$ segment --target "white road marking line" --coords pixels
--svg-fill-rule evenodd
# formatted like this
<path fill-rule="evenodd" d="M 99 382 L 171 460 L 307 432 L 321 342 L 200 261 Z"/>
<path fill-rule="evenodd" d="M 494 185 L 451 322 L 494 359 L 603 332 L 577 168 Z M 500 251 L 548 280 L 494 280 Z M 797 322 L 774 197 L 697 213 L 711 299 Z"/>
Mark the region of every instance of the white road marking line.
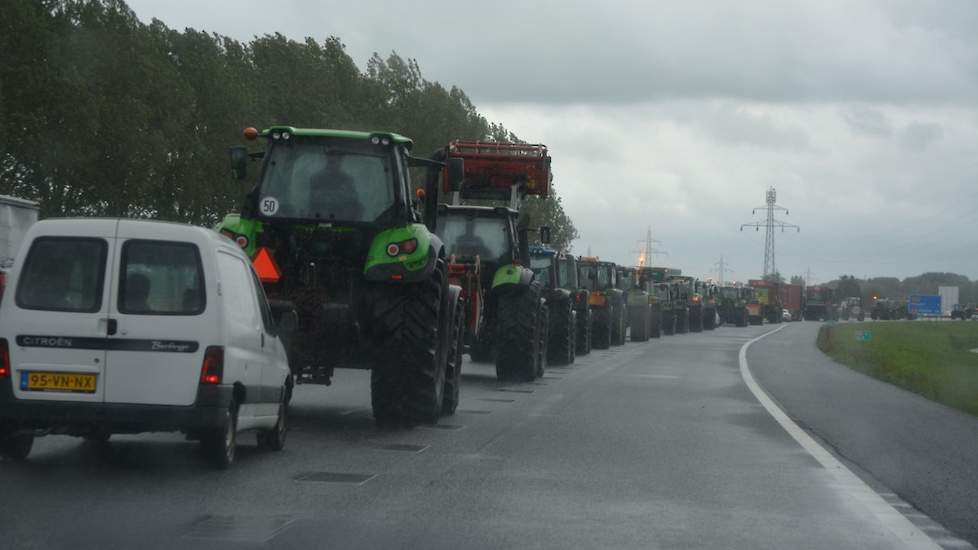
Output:
<path fill-rule="evenodd" d="M 680 379 L 681 377 L 677 375 L 657 374 L 622 374 L 617 376 L 634 377 L 644 378 L 661 379 Z"/>
<path fill-rule="evenodd" d="M 753 343 L 788 327 L 784 325 L 747 341 L 739 350 L 739 367 L 743 380 L 755 397 L 781 426 L 811 455 L 828 471 L 836 478 L 839 490 L 845 492 L 852 500 L 861 502 L 876 519 L 896 537 L 906 548 L 935 550 L 942 548 L 925 533 L 885 500 L 809 435 L 792 420 L 784 412 L 759 385 L 751 373 L 746 357 L 747 350 Z"/>

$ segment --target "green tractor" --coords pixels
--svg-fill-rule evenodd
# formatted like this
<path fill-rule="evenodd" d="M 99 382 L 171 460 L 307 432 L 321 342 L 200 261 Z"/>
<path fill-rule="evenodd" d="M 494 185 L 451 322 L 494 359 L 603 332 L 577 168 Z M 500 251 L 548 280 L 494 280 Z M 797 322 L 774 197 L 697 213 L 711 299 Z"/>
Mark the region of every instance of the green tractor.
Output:
<path fill-rule="evenodd" d="M 259 132 L 251 127 L 244 132 L 247 139 L 264 141 L 263 151 L 249 152 L 247 147 L 233 147 L 230 152 L 232 173 L 244 180 L 249 159 L 262 162 L 257 182 L 245 198 L 238 213 L 227 215 L 217 228 L 251 256 L 280 326 L 296 383 L 330 384 L 335 367 L 371 369 L 371 396 L 374 418 L 379 425 L 398 425 L 437 421 L 440 415 L 455 413 L 459 398 L 464 309 L 459 287 L 448 283 L 445 246 L 434 233 L 439 176 L 447 174 L 446 187 L 456 187 L 462 179 L 463 161 L 445 162 L 411 156 L 412 140 L 389 132 L 359 132 L 274 126 Z M 407 167 L 427 168 L 427 203 L 416 200 Z"/>
<path fill-rule="evenodd" d="M 674 278 L 681 276 L 681 270 L 667 267 L 649 267 L 643 269 L 643 276 L 650 280 L 656 297 L 656 301 L 659 307 L 661 332 L 667 335 L 674 335 L 688 325 L 688 311 L 685 306 L 685 300 L 682 295 L 683 285 Z"/>
<path fill-rule="evenodd" d="M 671 277 L 671 281 L 676 285 L 678 294 L 678 303 L 673 305 L 676 315 L 676 333 L 702 332 L 702 306 L 695 292 L 695 278 L 679 275 Z"/>
<path fill-rule="evenodd" d="M 480 312 L 467 320 L 468 331 L 466 337 L 471 358 L 478 362 L 495 362 L 498 379 L 531 381 L 542 375 L 545 366 L 548 321 L 543 286 L 529 267 L 531 262 L 527 241 L 527 225 L 516 210 L 506 207 L 467 206 L 441 204 L 438 208 L 436 233 L 445 243 L 450 280 L 461 286 L 467 299 L 481 304 Z M 470 283 L 466 282 L 468 273 L 474 273 Z"/>
<path fill-rule="evenodd" d="M 668 289 L 665 289 L 665 293 L 661 292 L 656 288 L 652 268 L 648 267 L 639 267 L 636 271 L 638 279 L 638 287 L 642 289 L 646 296 L 649 304 L 649 321 L 647 334 L 649 338 L 660 338 L 662 334 L 663 316 L 663 294 L 668 302 Z"/>
<path fill-rule="evenodd" d="M 592 311 L 591 334 L 591 346 L 596 349 L 606 349 L 613 345 L 624 345 L 627 332 L 627 308 L 623 291 L 617 288 L 617 267 L 614 263 L 601 261 L 595 257 L 581 257 L 578 259 L 581 282 L 589 292 L 589 303 Z"/>
<path fill-rule="evenodd" d="M 644 268 L 621 268 L 620 273 L 627 282 L 619 286 L 626 292 L 625 298 L 628 307 L 630 335 L 632 341 L 646 341 L 652 337 L 658 337 L 659 324 L 653 306 L 655 302 L 655 294 L 651 286 L 651 282 L 645 275 Z"/>
<path fill-rule="evenodd" d="M 752 289 L 748 286 L 732 285 L 724 286 L 719 289 L 719 310 L 722 323 L 734 325 L 738 327 L 747 327 L 749 322 L 748 303 L 752 297 Z"/>
<path fill-rule="evenodd" d="M 462 286 L 462 294 L 470 304 L 466 321 L 466 335 L 470 357 L 475 361 L 494 362 L 498 379 L 530 381 L 543 374 L 548 354 L 549 334 L 549 308 L 546 299 L 550 297 L 557 323 L 568 323 L 567 316 L 574 312 L 568 293 L 555 288 L 547 291 L 540 280 L 535 280 L 529 246 L 529 217 L 519 211 L 520 201 L 527 195 L 548 197 L 550 178 L 550 160 L 545 145 L 454 141 L 440 152 L 445 159 L 461 161 L 463 168 L 463 183 L 455 190 L 443 184 L 442 192 L 452 194 L 452 203 L 438 206 L 436 234 L 445 242 L 450 280 Z M 508 202 L 508 206 L 487 207 L 460 203 L 473 201 Z M 549 227 L 539 227 L 540 241 L 549 242 Z M 563 360 L 570 361 L 565 349 Z M 567 300 L 559 300 L 566 293 Z"/>
<path fill-rule="evenodd" d="M 718 285 L 710 281 L 697 280 L 695 284 L 696 286 L 696 296 L 701 307 L 702 330 L 712 330 L 716 328 L 717 324 L 717 318 L 719 289 Z"/>
<path fill-rule="evenodd" d="M 559 254 L 557 258 L 559 277 L 562 286 L 573 292 L 574 307 L 576 314 L 576 333 L 575 337 L 576 349 L 576 355 L 587 355 L 591 352 L 592 328 L 592 312 L 590 302 L 590 291 L 583 282 L 577 258 L 571 254 Z"/>
<path fill-rule="evenodd" d="M 573 363 L 576 357 L 577 315 L 574 296 L 577 290 L 577 272 L 569 270 L 561 262 L 563 256 L 554 250 L 542 245 L 530 245 L 530 267 L 534 271 L 536 278 L 542 285 L 549 316 L 549 336 L 547 362 L 553 365 L 565 365 Z"/>

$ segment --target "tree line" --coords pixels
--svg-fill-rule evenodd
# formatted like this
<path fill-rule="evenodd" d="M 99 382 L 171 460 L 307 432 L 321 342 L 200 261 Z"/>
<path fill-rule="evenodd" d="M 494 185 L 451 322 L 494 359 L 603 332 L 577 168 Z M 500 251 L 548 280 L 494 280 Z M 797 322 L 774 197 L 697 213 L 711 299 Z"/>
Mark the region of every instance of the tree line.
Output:
<path fill-rule="evenodd" d="M 0 192 L 40 201 L 42 216 L 129 216 L 211 224 L 236 207 L 245 189 L 229 176 L 227 146 L 240 143 L 243 127 L 285 123 L 299 127 L 390 130 L 414 138 L 416 154 L 426 155 L 454 139 L 512 141 L 520 139 L 502 125 L 486 120 L 461 89 L 425 79 L 416 61 L 392 53 L 385 58 L 375 54 L 361 71 L 338 38 L 293 40 L 275 32 L 243 42 L 222 35 L 191 29 L 176 31 L 157 20 L 144 25 L 123 0 L 0 0 Z M 566 250 L 578 233 L 555 195 L 532 206 L 535 222 L 552 224 L 555 243 Z"/>

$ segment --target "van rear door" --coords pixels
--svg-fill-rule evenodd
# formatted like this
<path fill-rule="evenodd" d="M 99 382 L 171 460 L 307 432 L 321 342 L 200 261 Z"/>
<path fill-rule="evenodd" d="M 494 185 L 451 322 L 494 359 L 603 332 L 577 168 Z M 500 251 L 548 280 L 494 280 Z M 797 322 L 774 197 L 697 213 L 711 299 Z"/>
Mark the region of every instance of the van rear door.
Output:
<path fill-rule="evenodd" d="M 100 402 L 104 400 L 106 360 L 105 339 L 110 325 L 108 317 L 109 290 L 114 275 L 107 265 L 114 252 L 117 220 L 87 220 L 81 223 L 62 221 L 37 224 L 31 234 L 26 255 L 21 255 L 22 263 L 11 275 L 8 300 L 4 300 L 1 331 L 8 339 L 15 397 L 19 399 L 90 402 Z"/>
<path fill-rule="evenodd" d="M 106 403 L 129 403 L 163 405 L 192 405 L 196 397 L 204 351 L 209 343 L 221 343 L 213 335 L 220 328 L 207 320 L 208 303 L 201 248 L 196 241 L 201 241 L 193 232 L 175 225 L 172 239 L 164 224 L 148 224 L 124 220 L 119 225 L 115 265 L 116 274 L 111 293 L 110 316 L 118 322 L 118 332 L 110 338 L 105 399 Z"/>

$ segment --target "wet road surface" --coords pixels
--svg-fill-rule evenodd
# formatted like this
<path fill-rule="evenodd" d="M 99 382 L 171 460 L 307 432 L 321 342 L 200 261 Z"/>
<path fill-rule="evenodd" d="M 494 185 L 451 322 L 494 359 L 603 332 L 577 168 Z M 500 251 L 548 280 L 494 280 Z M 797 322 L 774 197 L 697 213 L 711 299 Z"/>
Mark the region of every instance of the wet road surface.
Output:
<path fill-rule="evenodd" d="M 63 437 L 40 438 L 28 463 L 0 462 L 0 548 L 452 548 L 899 548 L 892 532 L 836 484 L 835 478 L 779 426 L 744 384 L 738 366 L 738 351 L 745 342 L 771 329 L 764 326 L 679 335 L 592 353 L 568 368 L 553 368 L 536 384 L 500 384 L 491 365 L 466 364 L 460 412 L 437 426 L 391 431 L 376 430 L 370 414 L 368 372 L 339 370 L 333 387 L 298 386 L 293 404 L 293 427 L 286 449 L 279 454 L 256 450 L 253 435 L 242 435 L 238 462 L 226 473 L 207 469 L 195 445 L 170 434 L 116 437 L 105 447 Z"/>

